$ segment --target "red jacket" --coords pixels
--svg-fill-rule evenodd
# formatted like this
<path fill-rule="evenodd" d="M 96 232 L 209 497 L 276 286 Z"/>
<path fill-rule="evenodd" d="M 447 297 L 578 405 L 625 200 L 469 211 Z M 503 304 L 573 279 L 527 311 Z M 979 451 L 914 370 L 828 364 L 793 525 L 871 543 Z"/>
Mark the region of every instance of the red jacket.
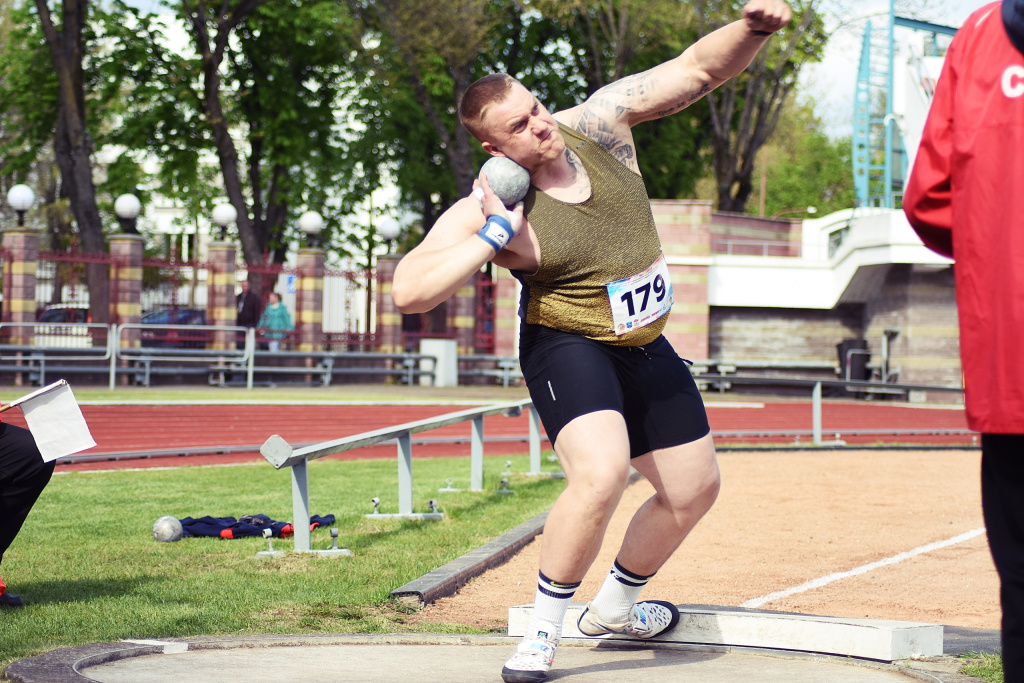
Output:
<path fill-rule="evenodd" d="M 1010 43 L 996 1 L 974 12 L 950 44 L 903 202 L 903 210 L 925 244 L 941 254 L 955 258 L 956 290 L 968 423 L 974 431 L 1024 434 L 1024 56 Z"/>
<path fill-rule="evenodd" d="M 904 209 L 910 222 L 928 247 L 955 259 L 956 288 L 968 425 L 979 432 L 1024 434 L 1024 57 L 1009 40 L 997 1 L 974 12 L 957 34 L 948 51 L 904 198 Z"/>

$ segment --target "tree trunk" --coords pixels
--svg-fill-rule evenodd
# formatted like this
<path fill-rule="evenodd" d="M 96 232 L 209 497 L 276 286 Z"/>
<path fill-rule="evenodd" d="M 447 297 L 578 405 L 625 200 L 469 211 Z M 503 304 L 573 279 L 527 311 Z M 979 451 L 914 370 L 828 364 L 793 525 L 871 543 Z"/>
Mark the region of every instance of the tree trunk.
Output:
<path fill-rule="evenodd" d="M 731 79 L 707 96 L 711 114 L 713 141 L 713 163 L 717 186 L 718 199 L 717 208 L 722 211 L 744 212 L 752 192 L 756 156 L 774 131 L 780 114 L 795 84 L 805 59 L 796 53 L 796 47 L 803 40 L 816 16 L 816 11 L 812 2 L 803 9 L 798 23 L 789 27 L 785 42 L 772 57 L 773 65 L 769 67 L 768 58 L 769 45 L 762 48 L 744 75 Z M 703 25 L 700 33 L 706 34 Z"/>
<path fill-rule="evenodd" d="M 66 0 L 63 4 L 62 32 L 58 32 L 52 21 L 51 13 L 45 0 L 36 0 L 36 6 L 53 60 L 59 83 L 59 111 L 54 148 L 56 158 L 78 228 L 81 249 L 88 254 L 104 256 L 107 252 L 102 223 L 96 201 L 96 192 L 92 174 L 91 159 L 93 145 L 87 129 L 82 69 L 83 50 L 82 31 L 88 14 L 88 0 Z M 94 322 L 108 322 L 110 318 L 110 300 L 109 269 L 106 263 L 91 263 L 86 268 L 90 299 L 90 312 Z"/>
<path fill-rule="evenodd" d="M 239 166 L 239 157 L 224 114 L 220 94 L 221 85 L 220 68 L 223 61 L 231 33 L 236 26 L 267 0 L 242 0 L 229 11 L 218 11 L 215 24 L 216 32 L 211 38 L 207 21 L 209 10 L 205 0 L 199 0 L 194 7 L 186 0 L 182 4 L 187 20 L 191 25 L 202 62 L 204 85 L 204 104 L 207 123 L 213 135 L 227 198 L 237 212 L 236 222 L 244 260 L 249 264 L 262 262 L 266 240 L 260 239 L 244 195 Z"/>

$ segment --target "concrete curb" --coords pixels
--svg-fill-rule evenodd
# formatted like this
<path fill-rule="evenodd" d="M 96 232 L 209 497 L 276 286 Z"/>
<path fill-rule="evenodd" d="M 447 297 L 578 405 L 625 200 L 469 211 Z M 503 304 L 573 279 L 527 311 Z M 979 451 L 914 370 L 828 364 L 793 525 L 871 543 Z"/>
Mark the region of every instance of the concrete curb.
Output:
<path fill-rule="evenodd" d="M 441 598 L 452 596 L 471 579 L 505 563 L 542 532 L 549 512 L 544 512 L 525 522 L 478 548 L 392 591 L 390 595 L 403 603 L 418 607 L 428 605 Z"/>
<path fill-rule="evenodd" d="M 444 597 L 450 597 L 471 579 L 506 562 L 542 532 L 549 512 L 543 512 L 484 545 L 392 591 L 391 596 L 408 605 L 422 607 Z M 632 471 L 627 484 L 631 485 L 643 477 L 639 472 Z"/>

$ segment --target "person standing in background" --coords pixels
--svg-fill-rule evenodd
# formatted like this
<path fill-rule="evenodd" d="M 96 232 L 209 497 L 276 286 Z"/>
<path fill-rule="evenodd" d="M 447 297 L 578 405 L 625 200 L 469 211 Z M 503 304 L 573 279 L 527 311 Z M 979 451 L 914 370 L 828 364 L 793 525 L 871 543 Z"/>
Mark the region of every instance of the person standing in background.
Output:
<path fill-rule="evenodd" d="M 259 319 L 258 328 L 267 331 L 263 334 L 268 341 L 268 347 L 271 352 L 276 352 L 280 350 L 281 341 L 287 337 L 287 333 L 294 328 L 287 308 L 282 304 L 280 295 L 276 292 L 270 292 L 268 304 Z"/>
<path fill-rule="evenodd" d="M 242 291 L 237 295 L 236 300 L 237 311 L 236 316 L 236 326 L 241 327 L 252 328 L 256 327 L 260 316 L 261 304 L 260 298 L 256 293 L 251 290 L 248 280 L 242 280 Z M 238 333 L 241 337 L 238 342 L 237 347 L 244 348 L 244 334 Z"/>
<path fill-rule="evenodd" d="M 927 247 L 954 259 L 966 411 L 969 428 L 982 433 L 981 484 L 983 511 L 991 552 L 1000 578 L 1003 671 L 1006 683 L 1024 683 L 1024 507 L 1020 502 L 1024 495 L 1024 362 L 1020 349 L 1024 330 L 1024 199 L 1020 191 L 1024 177 L 1024 70 L 1024 0 L 1007 0 L 986 5 L 971 15 L 954 38 L 947 53 L 904 198 L 904 213 Z"/>

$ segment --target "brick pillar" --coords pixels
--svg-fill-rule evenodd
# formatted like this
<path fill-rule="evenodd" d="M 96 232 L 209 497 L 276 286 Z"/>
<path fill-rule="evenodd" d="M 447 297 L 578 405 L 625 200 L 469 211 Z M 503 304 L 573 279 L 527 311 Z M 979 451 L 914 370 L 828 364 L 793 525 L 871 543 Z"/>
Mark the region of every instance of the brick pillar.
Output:
<path fill-rule="evenodd" d="M 4 292 L 4 308 L 10 315 L 8 322 L 23 323 L 31 323 L 36 321 L 36 273 L 39 249 L 40 231 L 20 227 L 3 231 L 3 247 L 10 252 L 10 260 L 4 264 L 11 274 L 9 292 Z M 28 345 L 32 343 L 33 327 L 18 327 L 11 329 L 9 343 Z"/>
<path fill-rule="evenodd" d="M 235 291 L 236 284 L 236 247 L 234 243 L 225 241 L 215 241 L 208 247 L 208 257 L 211 273 L 211 282 L 209 286 L 208 305 L 208 324 L 220 327 L 232 327 L 236 325 L 237 317 L 237 303 Z M 211 349 L 216 350 L 234 349 L 237 340 L 234 331 L 214 331 L 214 336 Z"/>
<path fill-rule="evenodd" d="M 117 294 L 110 301 L 110 321 L 119 324 L 138 324 L 141 318 L 142 264 L 144 239 L 141 235 L 127 234 L 119 234 L 108 238 L 110 254 L 115 261 L 111 274 L 111 291 Z M 140 346 L 139 329 L 128 329 L 122 337 L 124 348 L 132 348 Z"/>
<path fill-rule="evenodd" d="M 707 360 L 709 343 L 709 319 L 708 286 L 711 248 L 710 242 L 711 203 L 703 201 L 658 200 L 650 202 L 673 284 L 674 304 L 664 334 L 680 356 L 695 360 Z"/>
<path fill-rule="evenodd" d="M 312 352 L 323 350 L 323 296 L 325 251 L 317 248 L 302 248 L 298 251 L 296 265 L 300 274 L 297 293 L 298 309 L 298 350 Z"/>
<path fill-rule="evenodd" d="M 476 353 L 475 336 L 476 323 L 477 277 L 481 276 L 477 272 L 469 281 L 459 288 L 449 304 L 454 307 L 454 316 L 452 316 L 455 328 L 455 338 L 459 355 Z"/>
<path fill-rule="evenodd" d="M 400 258 L 397 254 L 377 257 L 377 302 L 375 336 L 377 345 L 376 351 L 386 353 L 395 353 L 403 351 L 402 342 L 402 318 L 391 296 L 393 276 Z"/>
<path fill-rule="evenodd" d="M 495 267 L 494 321 L 494 354 L 501 356 L 518 356 L 518 330 L 520 322 L 518 314 L 518 282 L 507 270 Z"/>

